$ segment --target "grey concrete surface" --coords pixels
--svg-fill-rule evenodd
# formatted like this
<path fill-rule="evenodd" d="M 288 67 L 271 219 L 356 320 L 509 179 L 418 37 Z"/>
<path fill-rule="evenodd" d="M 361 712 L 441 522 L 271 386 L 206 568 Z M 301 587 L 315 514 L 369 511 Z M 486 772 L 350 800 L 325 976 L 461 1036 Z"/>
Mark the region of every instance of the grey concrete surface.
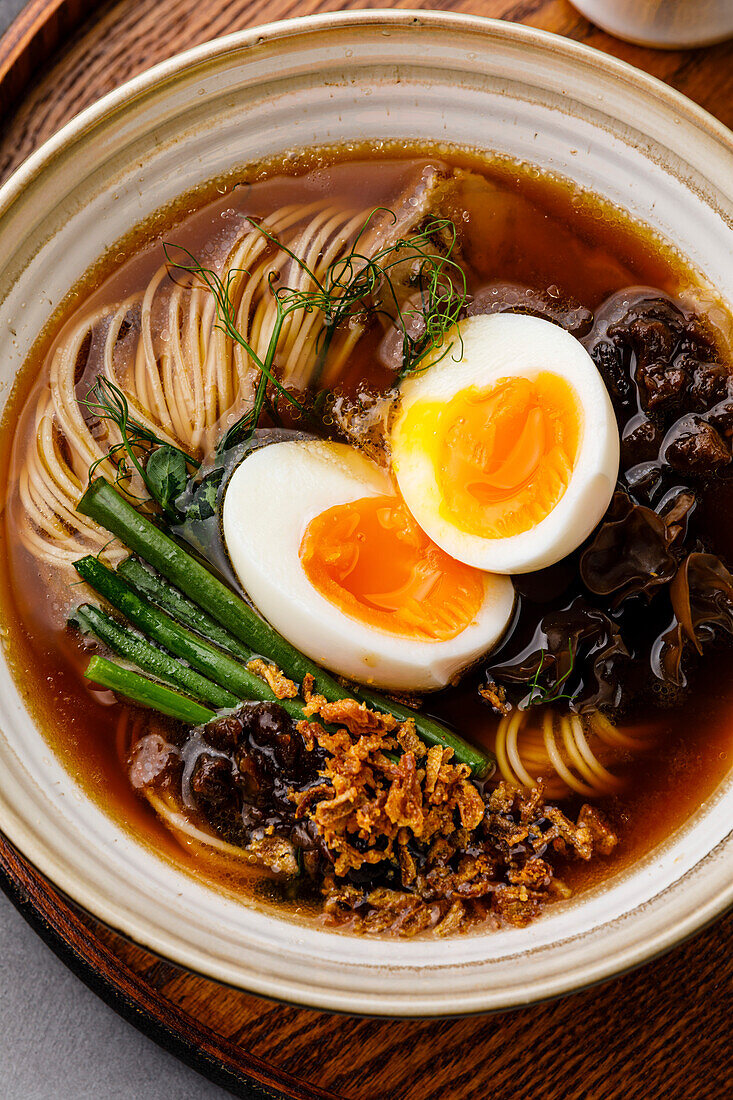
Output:
<path fill-rule="evenodd" d="M 229 1095 L 166 1053 L 113 1012 L 60 962 L 24 921 L 4 896 L 0 893 L 0 1094 L 4 1100 L 190 1100 L 215 1100 Z"/>
<path fill-rule="evenodd" d="M 0 33 L 3 33 L 6 28 L 12 20 L 25 4 L 25 0 L 0 0 Z"/>
<path fill-rule="evenodd" d="M 202 1100 L 224 1098 L 227 1094 L 167 1054 L 112 1011 L 68 971 L 22 919 L 8 900 L 0 893 L 0 1095 L 3 1100 Z M 25 0 L 0 0 L 0 35 L 23 6 Z"/>

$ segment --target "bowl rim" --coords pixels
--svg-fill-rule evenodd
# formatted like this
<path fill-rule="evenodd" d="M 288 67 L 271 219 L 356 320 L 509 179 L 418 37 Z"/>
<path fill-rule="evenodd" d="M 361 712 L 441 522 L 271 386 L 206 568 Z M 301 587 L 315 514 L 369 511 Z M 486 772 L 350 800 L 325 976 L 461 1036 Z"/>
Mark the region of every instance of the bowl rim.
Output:
<path fill-rule="evenodd" d="M 108 115 L 121 108 L 128 99 L 140 97 L 157 85 L 189 67 L 235 49 L 311 31 L 325 30 L 334 26 L 349 27 L 382 23 L 399 27 L 433 24 L 445 28 L 490 32 L 499 39 L 515 40 L 521 38 L 541 49 L 576 59 L 615 77 L 623 84 L 634 84 L 659 98 L 728 150 L 733 153 L 733 132 L 711 113 L 660 79 L 610 54 L 558 34 L 507 20 L 436 10 L 374 8 L 364 11 L 343 11 L 302 16 L 270 22 L 215 38 L 180 52 L 150 67 L 106 94 L 74 116 L 23 161 L 0 187 L 0 217 L 4 214 L 31 179 L 35 176 L 68 145 L 69 147 Z"/>
<path fill-rule="evenodd" d="M 4 217 L 26 187 L 62 154 L 73 155 L 74 145 L 131 101 L 139 101 L 192 68 L 231 52 L 297 36 L 313 35 L 333 29 L 382 26 L 402 29 L 427 25 L 447 31 L 468 32 L 515 44 L 520 43 L 609 77 L 628 88 L 658 100 L 709 138 L 727 154 L 733 154 L 733 133 L 709 112 L 658 79 L 596 49 L 552 33 L 503 20 L 439 11 L 372 9 L 305 16 L 268 23 L 217 38 L 178 53 L 139 74 L 76 115 L 20 165 L 0 189 L 0 218 Z M 442 1003 L 432 1007 L 427 997 L 418 993 L 408 1009 L 391 1007 L 391 1015 L 413 1016 L 466 1015 L 523 1005 L 582 989 L 634 968 L 669 949 L 713 921 L 733 903 L 733 880 L 706 894 L 700 906 L 641 943 L 627 943 L 624 948 L 587 962 L 566 978 L 553 977 L 543 983 L 543 991 L 527 997 L 515 992 L 498 1004 L 496 994 L 487 994 L 482 1004 L 473 996 L 471 1008 L 446 1008 Z M 57 887 L 94 916 L 146 948 L 168 958 L 187 969 L 225 983 L 226 976 L 195 964 L 172 940 L 165 944 L 144 933 L 140 918 L 125 925 L 101 888 L 87 882 L 79 884 L 47 853 L 41 840 L 11 812 L 6 814 L 0 800 L 0 825 L 11 844 Z M 322 1009 L 365 1014 L 388 1014 L 374 1005 L 363 1007 L 368 994 L 353 994 L 353 1005 L 345 1005 L 343 995 L 320 987 L 311 998 L 300 983 L 279 977 L 276 990 L 253 974 L 246 985 L 238 980 L 229 984 L 272 998 Z M 713 860 L 718 848 L 703 856 L 693 870 Z"/>

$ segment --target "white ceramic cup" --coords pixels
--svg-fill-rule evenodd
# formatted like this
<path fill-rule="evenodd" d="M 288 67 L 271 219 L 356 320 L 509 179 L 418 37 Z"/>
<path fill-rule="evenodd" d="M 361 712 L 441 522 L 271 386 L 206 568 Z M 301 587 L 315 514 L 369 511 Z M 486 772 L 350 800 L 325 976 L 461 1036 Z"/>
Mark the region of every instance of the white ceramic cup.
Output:
<path fill-rule="evenodd" d="M 667 49 L 700 47 L 723 41 L 733 35 L 733 0 L 571 0 L 574 6 L 590 20 L 612 35 L 637 44 Z"/>

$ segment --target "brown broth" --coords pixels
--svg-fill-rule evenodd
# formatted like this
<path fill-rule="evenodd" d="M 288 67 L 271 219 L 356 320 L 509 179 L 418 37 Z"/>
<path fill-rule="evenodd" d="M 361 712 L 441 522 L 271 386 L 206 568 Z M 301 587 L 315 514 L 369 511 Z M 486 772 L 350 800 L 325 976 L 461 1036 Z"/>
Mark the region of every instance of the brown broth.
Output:
<path fill-rule="evenodd" d="M 93 690 L 81 675 L 89 654 L 62 624 L 74 593 L 54 585 L 19 543 L 17 532 L 19 502 L 15 488 L 19 458 L 30 430 L 34 400 L 48 379 L 49 357 L 63 330 L 81 311 L 141 289 L 162 261 L 162 240 L 183 244 L 204 261 L 211 249 L 232 236 L 243 213 L 264 215 L 286 202 L 303 202 L 325 195 L 355 200 L 360 205 L 388 206 L 426 157 L 471 169 L 481 176 L 467 185 L 449 213 L 459 219 L 470 243 L 466 250 L 472 286 L 492 280 L 519 282 L 543 288 L 554 285 L 592 309 L 614 291 L 630 285 L 652 285 L 675 295 L 699 284 L 699 278 L 674 251 L 612 206 L 566 182 L 501 159 L 491 161 L 444 147 L 395 153 L 311 154 L 239 174 L 185 198 L 116 245 L 60 309 L 30 355 L 5 412 L 0 460 L 9 490 L 0 527 L 0 603 L 5 626 L 6 650 L 27 703 L 67 768 L 105 809 L 138 837 L 201 875 L 209 873 L 172 838 L 145 801 L 134 794 L 119 758 L 115 731 L 123 708 L 109 693 Z M 637 761 L 624 794 L 600 803 L 621 830 L 622 841 L 614 859 L 570 872 L 576 887 L 629 864 L 668 836 L 707 799 L 729 769 L 733 747 L 731 652 L 723 649 L 706 658 L 691 695 L 678 708 L 637 714 L 633 720 L 659 725 L 658 748 Z M 467 688 L 445 693 L 433 708 L 478 742 L 489 742 L 493 719 Z M 390 381 L 383 368 L 375 367 L 372 344 L 366 338 L 353 357 L 341 384 L 348 387 L 363 378 L 382 386 Z M 718 531 L 716 552 L 733 561 L 733 525 Z M 733 516 L 733 488 L 721 488 L 718 514 Z M 250 891 L 259 875 L 243 874 Z M 242 882 L 227 882 L 227 888 L 241 888 Z"/>

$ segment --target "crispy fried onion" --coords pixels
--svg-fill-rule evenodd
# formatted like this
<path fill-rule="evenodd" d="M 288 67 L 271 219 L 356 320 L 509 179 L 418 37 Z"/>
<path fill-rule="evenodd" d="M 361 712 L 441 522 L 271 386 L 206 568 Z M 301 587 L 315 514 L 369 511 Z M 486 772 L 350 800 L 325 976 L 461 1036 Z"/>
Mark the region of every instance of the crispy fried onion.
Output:
<path fill-rule="evenodd" d="M 261 658 L 253 658 L 248 663 L 246 667 L 248 671 L 265 681 L 278 700 L 296 698 L 299 691 L 298 685 L 288 678 L 284 674 L 277 666 L 265 661 Z"/>
<path fill-rule="evenodd" d="M 379 714 L 350 699 L 331 703 L 311 694 L 307 711 L 322 720 L 300 723 L 300 734 L 311 737 L 328 756 L 321 784 L 298 795 L 296 818 L 308 818 L 315 826 L 333 865 L 322 883 L 326 921 L 362 932 L 393 932 L 408 936 L 429 930 L 441 935 L 465 929 L 490 915 L 495 921 L 523 925 L 533 918 L 546 900 L 569 893 L 555 877 L 549 854 L 554 851 L 588 860 L 595 850 L 609 853 L 617 839 L 596 810 L 586 805 L 575 824 L 556 807 L 545 805 L 541 786 L 528 795 L 503 784 L 489 795 L 482 795 L 466 765 L 452 763 L 452 749 L 421 744 L 411 720 L 401 726 L 392 716 Z M 373 875 L 383 867 L 382 884 Z"/>

